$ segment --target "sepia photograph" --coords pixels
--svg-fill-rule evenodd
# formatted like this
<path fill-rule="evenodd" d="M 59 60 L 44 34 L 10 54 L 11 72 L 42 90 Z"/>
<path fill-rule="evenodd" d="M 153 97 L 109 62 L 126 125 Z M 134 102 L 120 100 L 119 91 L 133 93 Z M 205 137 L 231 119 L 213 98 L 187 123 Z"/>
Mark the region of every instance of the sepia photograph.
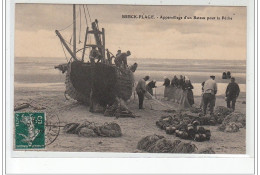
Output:
<path fill-rule="evenodd" d="M 14 66 L 13 147 L 13 151 L 72 152 L 150 153 L 191 154 L 246 154 L 246 124 L 248 117 L 254 116 L 246 116 L 247 110 L 247 78 L 247 6 L 217 6 L 143 5 L 47 4 L 19 3 L 15 5 L 14 34 Z"/>

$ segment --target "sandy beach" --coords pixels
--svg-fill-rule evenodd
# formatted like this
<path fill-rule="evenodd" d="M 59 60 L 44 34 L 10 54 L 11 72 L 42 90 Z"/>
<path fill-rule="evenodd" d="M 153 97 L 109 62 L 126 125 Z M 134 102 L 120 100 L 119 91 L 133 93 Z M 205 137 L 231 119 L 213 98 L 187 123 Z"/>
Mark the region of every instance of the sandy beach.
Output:
<path fill-rule="evenodd" d="M 127 104 L 130 110 L 140 117 L 134 118 L 124 118 L 106 117 L 102 114 L 94 113 L 90 113 L 88 107 L 72 99 L 68 100 L 65 99 L 63 89 L 55 89 L 46 88 L 45 90 L 34 87 L 25 88 L 19 87 L 15 87 L 15 94 L 14 102 L 15 106 L 24 103 L 28 103 L 35 107 L 44 107 L 44 110 L 37 110 L 46 112 L 46 118 L 51 115 L 58 115 L 60 122 L 60 126 L 63 126 L 68 123 L 77 122 L 81 123 L 87 120 L 93 122 L 100 124 L 107 122 L 115 122 L 119 124 L 123 133 L 122 137 L 114 138 L 104 138 L 100 137 L 92 138 L 80 137 L 74 134 L 67 134 L 62 131 L 62 127 L 58 137 L 54 142 L 46 147 L 46 151 L 85 152 L 121 152 L 128 153 L 143 152 L 137 149 L 137 144 L 140 139 L 148 135 L 156 134 L 165 136 L 166 138 L 173 139 L 180 139 L 173 135 L 168 135 L 157 127 L 155 123 L 161 116 L 170 114 L 163 111 L 170 108 L 158 104 L 152 100 L 145 99 L 144 105 L 145 109 L 140 111 L 138 108 L 138 100 L 133 97 L 127 102 Z M 242 154 L 246 153 L 246 129 L 242 128 L 237 133 L 226 133 L 217 130 L 218 126 L 206 126 L 204 127 L 210 129 L 212 135 L 210 141 L 201 142 L 190 141 L 198 147 L 197 148 L 199 149 L 211 147 L 217 154 Z M 246 104 L 241 103 L 246 100 L 245 93 L 241 93 L 236 104 L 236 110 L 244 114 L 246 113 Z M 174 109 L 178 110 L 178 104 L 168 101 L 162 100 L 162 94 L 158 94 L 157 97 L 161 101 Z M 217 96 L 216 106 L 225 106 L 224 96 Z M 201 97 L 199 96 L 195 96 L 195 105 L 199 105 Z M 32 107 L 20 110 L 19 112 L 28 111 L 35 111 Z M 181 139 L 182 141 L 189 142 L 189 140 L 185 140 Z"/>

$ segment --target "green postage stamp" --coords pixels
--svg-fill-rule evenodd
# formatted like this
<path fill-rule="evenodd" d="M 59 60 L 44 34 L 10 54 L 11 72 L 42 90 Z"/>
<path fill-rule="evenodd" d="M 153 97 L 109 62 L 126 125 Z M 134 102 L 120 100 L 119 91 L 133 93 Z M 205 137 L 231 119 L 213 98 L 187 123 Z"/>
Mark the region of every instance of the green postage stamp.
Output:
<path fill-rule="evenodd" d="M 15 113 L 15 148 L 18 149 L 38 149 L 45 148 L 45 113 L 41 112 L 27 112 L 23 113 Z"/>

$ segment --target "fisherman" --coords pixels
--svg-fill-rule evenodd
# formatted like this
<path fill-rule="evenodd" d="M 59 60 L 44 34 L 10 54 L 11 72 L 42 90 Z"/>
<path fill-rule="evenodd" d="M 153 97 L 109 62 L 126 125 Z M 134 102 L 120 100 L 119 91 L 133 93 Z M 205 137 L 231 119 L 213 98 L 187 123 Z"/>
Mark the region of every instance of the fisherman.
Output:
<path fill-rule="evenodd" d="M 110 53 L 108 49 L 106 49 L 107 53 L 107 57 L 109 65 L 110 64 L 112 64 L 112 59 L 115 58 L 113 54 L 111 52 Z M 111 57 L 111 55 L 112 55 L 112 56 Z"/>
<path fill-rule="evenodd" d="M 120 67 L 120 63 L 118 59 L 116 59 L 117 55 L 118 57 L 121 53 L 121 50 L 118 50 L 116 54 L 115 60 L 114 58 L 114 61 L 116 66 L 119 67 Z"/>
<path fill-rule="evenodd" d="M 131 52 L 129 51 L 125 52 L 127 53 L 122 53 L 116 56 L 115 61 L 115 62 L 119 68 L 120 67 L 123 66 L 123 68 L 127 68 L 127 57 L 131 55 Z"/>
<path fill-rule="evenodd" d="M 99 52 L 96 48 L 96 46 L 92 46 L 92 51 L 91 49 L 89 56 L 91 64 L 92 63 L 96 62 L 95 61 L 95 59 L 98 59 L 99 62 L 101 54 Z"/>
<path fill-rule="evenodd" d="M 216 97 L 215 96 L 217 92 L 217 84 L 215 80 L 215 76 L 213 75 L 206 81 L 205 82 L 204 86 L 203 103 L 204 103 L 203 110 L 204 114 L 206 114 L 206 112 L 208 104 L 210 104 L 210 114 L 213 114 L 213 112 L 215 104 Z"/>
<path fill-rule="evenodd" d="M 138 95 L 139 103 L 139 109 L 144 109 L 143 107 L 144 95 L 146 92 L 146 81 L 149 80 L 150 77 L 149 76 L 145 76 L 144 78 L 139 80 L 137 85 L 136 87 L 136 91 Z"/>
<path fill-rule="evenodd" d="M 232 102 L 232 108 L 234 112 L 235 109 L 235 105 L 237 97 L 238 98 L 240 91 L 240 89 L 238 85 L 235 81 L 235 78 L 233 77 L 232 76 L 231 81 L 228 85 L 226 90 L 226 94 L 227 108 L 230 108 L 230 102 Z"/>
<path fill-rule="evenodd" d="M 133 72 L 135 72 L 138 66 L 138 64 L 137 63 L 133 63 L 135 64 L 131 65 L 129 69 Z"/>
<path fill-rule="evenodd" d="M 149 82 L 146 86 L 146 88 L 147 92 L 149 92 L 153 97 L 153 88 L 154 88 L 158 87 L 156 85 L 156 80 L 153 80 Z"/>
<path fill-rule="evenodd" d="M 121 50 L 118 50 L 116 56 L 120 55 L 121 54 Z"/>

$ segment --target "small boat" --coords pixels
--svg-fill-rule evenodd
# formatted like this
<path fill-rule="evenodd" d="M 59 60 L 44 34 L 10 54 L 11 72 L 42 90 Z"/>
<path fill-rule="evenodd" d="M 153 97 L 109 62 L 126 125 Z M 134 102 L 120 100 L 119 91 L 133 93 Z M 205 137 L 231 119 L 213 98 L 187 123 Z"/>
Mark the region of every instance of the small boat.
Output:
<path fill-rule="evenodd" d="M 66 89 L 65 94 L 69 95 L 72 98 L 80 102 L 82 102 L 88 105 L 92 108 L 94 104 L 98 104 L 104 107 L 108 105 L 112 105 L 117 98 L 123 99 L 125 101 L 131 98 L 134 82 L 134 77 L 133 72 L 136 71 L 128 67 L 125 68 L 119 67 L 112 63 L 109 59 L 109 52 L 107 49 L 107 55 L 105 54 L 106 50 L 105 45 L 105 29 L 99 30 L 98 19 L 91 23 L 91 30 L 88 26 L 86 29 L 85 39 L 84 43 L 83 48 L 76 50 L 76 22 L 75 5 L 73 5 L 73 52 L 61 34 L 58 30 L 55 31 L 61 42 L 66 49 L 69 53 L 71 57 L 70 61 L 65 64 L 61 64 L 54 67 L 60 70 L 64 73 L 66 73 Z M 99 52 L 101 55 L 100 60 L 93 62 L 89 61 L 85 62 L 86 49 L 94 46 L 97 47 Z M 89 35 L 94 35 L 95 40 L 95 44 L 88 44 L 87 37 Z M 81 58 L 77 57 L 77 52 L 82 51 L 83 53 Z"/>

